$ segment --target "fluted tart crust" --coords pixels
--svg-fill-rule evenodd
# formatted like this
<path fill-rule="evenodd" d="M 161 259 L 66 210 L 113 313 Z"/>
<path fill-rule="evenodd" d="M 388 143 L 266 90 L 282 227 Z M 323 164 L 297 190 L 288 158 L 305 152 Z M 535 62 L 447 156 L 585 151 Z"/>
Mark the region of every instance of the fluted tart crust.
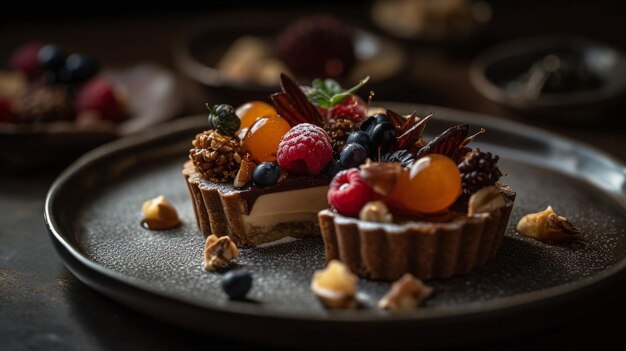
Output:
<path fill-rule="evenodd" d="M 192 200 L 198 226 L 205 236 L 213 234 L 219 237 L 227 235 L 239 247 L 249 247 L 277 240 L 287 236 L 297 238 L 312 235 L 319 235 L 317 213 L 327 206 L 325 194 L 328 188 L 329 178 L 319 176 L 306 176 L 289 178 L 272 187 L 258 188 L 249 186 L 238 190 L 232 183 L 218 183 L 209 181 L 196 171 L 191 161 L 184 163 L 183 172 Z M 259 207 L 269 203 L 278 206 L 275 216 L 269 213 L 258 215 Z M 293 206 L 290 201 L 296 202 L 297 206 Z M 289 197 L 296 197 L 292 201 Z M 273 198 L 263 197 L 267 195 Z"/>
<path fill-rule="evenodd" d="M 505 197 L 505 205 L 489 213 L 481 213 L 470 216 L 463 213 L 456 213 L 446 222 L 411 221 L 403 223 L 383 223 L 369 222 L 341 215 L 329 209 L 325 209 L 318 214 L 319 223 L 324 242 L 326 262 L 335 259 L 343 261 L 355 274 L 365 278 L 379 280 L 395 280 L 408 272 L 420 279 L 447 278 L 457 274 L 468 273 L 495 256 L 501 244 L 513 206 L 515 193 L 504 186 L 502 190 Z"/>

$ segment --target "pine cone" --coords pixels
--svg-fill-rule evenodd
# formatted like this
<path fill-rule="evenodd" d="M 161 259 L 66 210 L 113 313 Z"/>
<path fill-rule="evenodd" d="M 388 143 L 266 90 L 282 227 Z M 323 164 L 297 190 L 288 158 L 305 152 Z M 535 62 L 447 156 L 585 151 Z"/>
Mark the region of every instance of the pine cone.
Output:
<path fill-rule="evenodd" d="M 311 78 L 333 78 L 345 76 L 349 73 L 356 61 L 354 50 L 353 29 L 332 16 L 317 16 L 300 19 L 288 27 L 282 32 L 277 41 L 278 51 L 281 58 L 294 73 L 307 76 Z"/>
<path fill-rule="evenodd" d="M 324 123 L 323 128 L 327 133 L 331 139 L 331 143 L 333 150 L 335 154 L 340 153 L 344 146 L 349 134 L 357 130 L 357 124 L 351 120 L 342 118 L 337 119 L 329 119 Z"/>
<path fill-rule="evenodd" d="M 458 166 L 461 173 L 462 184 L 463 192 L 466 194 L 471 194 L 483 187 L 493 185 L 498 181 L 502 174 L 497 165 L 499 158 L 497 155 L 493 155 L 489 152 L 481 152 L 478 148 L 468 153 L 463 161 Z"/>
<path fill-rule="evenodd" d="M 190 149 L 189 156 L 198 172 L 202 174 L 204 178 L 214 182 L 223 183 L 233 181 L 239 169 L 241 161 L 241 149 L 239 139 L 235 137 L 220 134 L 213 130 L 207 130 L 197 135 L 192 142 L 194 148 Z"/>

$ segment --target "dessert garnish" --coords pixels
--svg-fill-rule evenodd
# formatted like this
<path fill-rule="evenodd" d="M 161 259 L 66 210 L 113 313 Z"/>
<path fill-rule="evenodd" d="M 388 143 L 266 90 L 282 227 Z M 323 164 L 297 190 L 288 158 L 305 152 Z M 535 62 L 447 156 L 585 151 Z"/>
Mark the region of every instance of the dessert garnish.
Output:
<path fill-rule="evenodd" d="M 215 271 L 219 269 L 227 267 L 231 262 L 231 261 L 239 256 L 238 249 L 228 236 L 217 237 L 216 235 L 211 235 L 206 238 L 205 244 L 203 266 L 204 270 L 209 271 Z"/>
<path fill-rule="evenodd" d="M 142 210 L 144 217 L 141 224 L 148 229 L 155 230 L 161 230 L 170 229 L 180 225 L 180 221 L 177 212 L 171 203 L 162 195 L 158 196 L 158 197 L 145 201 L 142 206 Z"/>
<path fill-rule="evenodd" d="M 484 187 L 495 184 L 502 174 L 497 165 L 499 158 L 497 155 L 493 155 L 489 152 L 482 152 L 477 148 L 468 154 L 467 154 L 464 159 L 459 165 L 459 169 L 461 173 L 464 193 L 468 194 L 473 193 Z"/>
<path fill-rule="evenodd" d="M 333 152 L 330 139 L 328 135 L 321 127 L 306 123 L 299 123 L 288 131 L 282 138 L 278 147 L 277 158 L 277 162 L 282 169 L 293 174 L 319 174 L 326 167 L 333 157 Z"/>
<path fill-rule="evenodd" d="M 252 160 L 250 154 L 246 153 L 241 160 L 240 167 L 234 180 L 233 184 L 235 188 L 242 188 L 246 186 L 250 182 L 253 180 L 254 172 L 256 168 L 257 164 Z"/>
<path fill-rule="evenodd" d="M 189 157 L 198 172 L 205 178 L 215 182 L 221 183 L 233 181 L 239 170 L 242 159 L 242 151 L 240 145 L 239 139 L 233 135 L 239 126 L 239 120 L 234 113 L 234 109 L 228 105 L 218 105 L 210 109 L 209 126 L 212 128 L 196 135 L 192 143 L 193 147 L 189 152 Z M 238 120 L 233 122 L 233 115 Z"/>
<path fill-rule="evenodd" d="M 560 216 L 553 210 L 551 206 L 547 206 L 546 210 L 537 213 L 533 213 L 526 215 L 520 219 L 515 229 L 521 234 L 549 244 L 569 243 L 578 240 L 580 232 L 567 218 Z"/>
<path fill-rule="evenodd" d="M 253 184 L 262 187 L 275 185 L 280 178 L 281 174 L 281 170 L 277 164 L 273 162 L 263 162 L 257 166 L 254 170 L 253 177 Z"/>
<path fill-rule="evenodd" d="M 481 188 L 470 196 L 468 203 L 468 216 L 472 216 L 481 213 L 488 213 L 503 207 L 506 205 L 506 201 L 502 191 L 495 186 L 492 185 Z"/>
<path fill-rule="evenodd" d="M 357 278 L 342 262 L 332 259 L 324 270 L 319 270 L 315 272 L 311 286 L 314 293 L 323 304 L 330 308 L 354 308 L 357 304 L 355 297 Z"/>
<path fill-rule="evenodd" d="M 388 293 L 379 301 L 378 306 L 379 308 L 389 310 L 396 312 L 400 312 L 412 310 L 419 306 L 423 301 L 432 295 L 433 289 L 425 284 L 420 280 L 416 278 L 410 273 L 406 273 L 399 279 L 393 283 Z"/>
<path fill-rule="evenodd" d="M 207 109 L 211 112 L 208 117 L 208 124 L 210 128 L 223 135 L 233 135 L 240 128 L 241 122 L 238 116 L 236 115 L 235 110 L 232 106 L 226 104 L 222 104 L 211 107 L 207 104 L 206 105 Z"/>
<path fill-rule="evenodd" d="M 221 285 L 225 293 L 233 300 L 245 300 L 247 295 L 250 290 L 252 286 L 252 276 L 250 272 L 243 270 L 233 270 L 226 273 L 222 279 Z"/>
<path fill-rule="evenodd" d="M 370 201 L 364 205 L 359 214 L 359 219 L 370 222 L 389 223 L 393 222 L 393 216 L 383 201 Z"/>
<path fill-rule="evenodd" d="M 328 196 L 328 203 L 339 212 L 349 216 L 357 216 L 363 207 L 369 202 L 377 198 L 377 194 L 363 181 L 359 170 L 356 168 L 342 171 L 334 177 L 329 187 Z"/>

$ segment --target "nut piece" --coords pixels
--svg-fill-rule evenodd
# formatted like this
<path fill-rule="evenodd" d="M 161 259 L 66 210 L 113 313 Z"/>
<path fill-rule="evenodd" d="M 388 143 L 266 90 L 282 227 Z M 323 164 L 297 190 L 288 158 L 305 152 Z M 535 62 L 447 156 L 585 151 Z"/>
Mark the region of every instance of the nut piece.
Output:
<path fill-rule="evenodd" d="M 423 284 L 421 280 L 417 279 L 409 273 L 406 273 L 392 285 L 388 293 L 379 301 L 378 306 L 380 308 L 398 312 L 411 310 L 416 308 L 424 300 L 431 296 L 433 289 L 428 286 Z"/>
<path fill-rule="evenodd" d="M 360 166 L 361 179 L 377 193 L 383 195 L 387 195 L 394 190 L 398 178 L 402 171 L 402 166 L 398 163 L 372 162 L 369 158 L 365 164 Z"/>
<path fill-rule="evenodd" d="M 515 229 L 521 234 L 550 244 L 555 243 L 559 243 L 572 241 L 578 239 L 579 231 L 567 218 L 557 215 L 550 205 L 547 209 L 541 212 L 529 214 L 521 218 Z"/>
<path fill-rule="evenodd" d="M 385 223 L 391 223 L 393 220 L 393 215 L 389 211 L 389 210 L 383 201 L 372 201 L 365 204 L 365 205 L 361 210 L 359 214 L 359 218 L 365 221 Z"/>
<path fill-rule="evenodd" d="M 254 170 L 256 166 L 255 162 L 251 160 L 251 157 L 249 153 L 246 153 L 243 159 L 241 159 L 240 168 L 234 180 L 234 187 L 238 188 L 242 188 L 247 184 L 252 181 L 253 175 Z"/>
<path fill-rule="evenodd" d="M 143 225 L 152 230 L 162 230 L 174 228 L 180 224 L 179 218 L 175 209 L 167 199 L 162 195 L 161 195 L 153 199 L 145 201 L 142 206 L 142 211 L 144 215 L 142 222 Z"/>
<path fill-rule="evenodd" d="M 231 261 L 239 256 L 237 247 L 228 236 L 218 237 L 214 235 L 211 235 L 207 237 L 205 245 L 203 266 L 205 271 L 213 271 L 225 267 L 230 264 Z"/>
<path fill-rule="evenodd" d="M 343 263 L 337 260 L 331 260 L 325 269 L 316 271 L 314 275 L 311 287 L 314 293 L 324 305 L 330 308 L 351 308 L 356 307 L 356 298 L 355 300 L 357 278 Z"/>
<path fill-rule="evenodd" d="M 468 207 L 468 216 L 472 216 L 479 213 L 488 213 L 505 206 L 505 199 L 503 195 L 499 189 L 495 186 L 488 186 L 480 189 L 470 196 Z"/>

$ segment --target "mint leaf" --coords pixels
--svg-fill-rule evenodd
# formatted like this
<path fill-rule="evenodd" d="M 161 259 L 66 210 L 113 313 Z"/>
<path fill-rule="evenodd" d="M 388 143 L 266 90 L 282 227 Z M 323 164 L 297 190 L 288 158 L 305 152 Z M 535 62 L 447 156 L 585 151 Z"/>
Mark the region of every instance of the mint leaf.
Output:
<path fill-rule="evenodd" d="M 322 108 L 329 108 L 341 102 L 360 88 L 369 81 L 370 77 L 368 75 L 356 85 L 348 90 L 344 90 L 339 83 L 331 79 L 324 79 L 326 80 L 317 79 L 313 80 L 311 89 L 307 89 L 306 94 L 307 97 L 310 102 Z"/>
<path fill-rule="evenodd" d="M 356 85 L 350 89 L 346 91 L 333 95 L 330 99 L 330 105 L 333 106 L 339 103 L 355 92 L 368 82 L 370 78 L 369 76 L 368 76 L 363 79 Z"/>

